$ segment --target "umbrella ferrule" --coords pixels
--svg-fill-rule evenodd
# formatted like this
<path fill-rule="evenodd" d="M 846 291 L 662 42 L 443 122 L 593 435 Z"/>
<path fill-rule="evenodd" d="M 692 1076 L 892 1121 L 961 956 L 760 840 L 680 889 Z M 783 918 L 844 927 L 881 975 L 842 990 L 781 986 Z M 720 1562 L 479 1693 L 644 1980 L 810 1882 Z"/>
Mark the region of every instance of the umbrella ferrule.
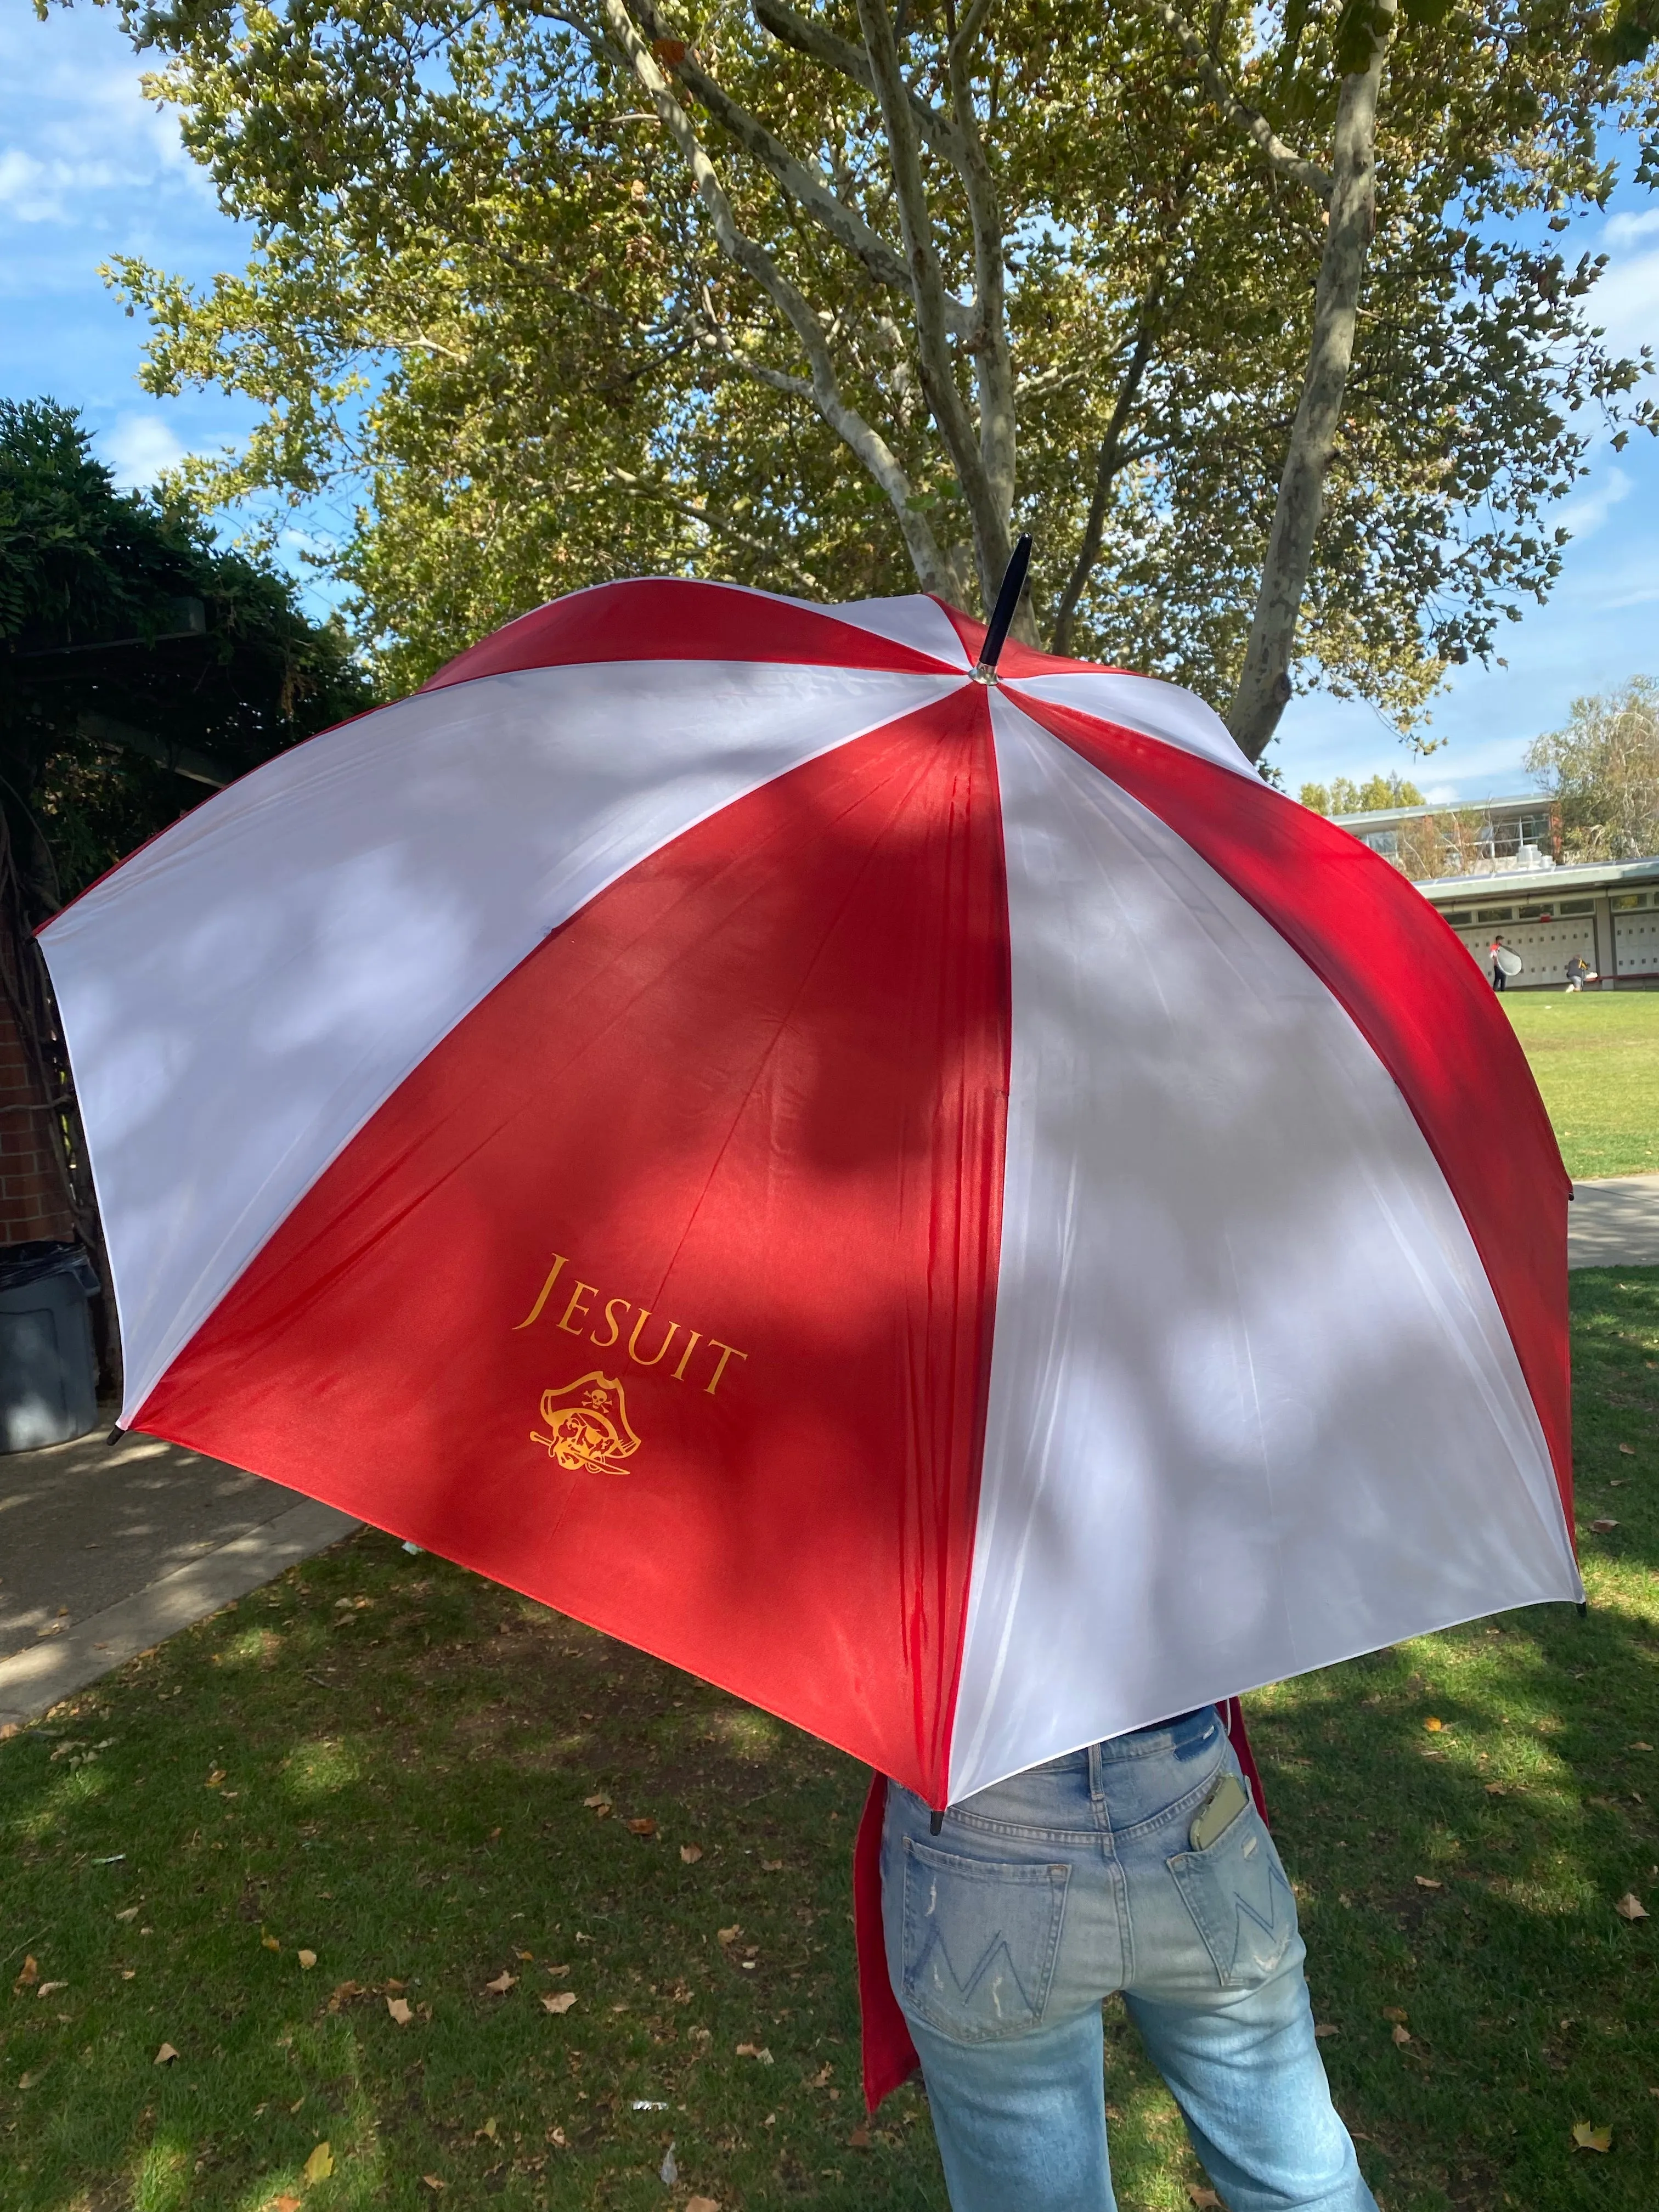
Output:
<path fill-rule="evenodd" d="M 988 685 L 996 683 L 996 667 L 1023 590 L 1029 568 L 1031 550 L 1030 534 L 1022 532 L 1008 562 L 972 679 Z"/>

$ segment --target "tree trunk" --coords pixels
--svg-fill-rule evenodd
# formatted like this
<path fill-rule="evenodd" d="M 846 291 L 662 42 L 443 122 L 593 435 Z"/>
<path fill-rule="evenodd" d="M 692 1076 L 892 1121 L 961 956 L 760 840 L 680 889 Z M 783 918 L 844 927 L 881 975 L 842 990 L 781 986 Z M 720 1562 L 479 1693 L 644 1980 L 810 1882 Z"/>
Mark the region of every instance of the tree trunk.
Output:
<path fill-rule="evenodd" d="M 1370 25 L 1371 50 L 1366 67 L 1342 78 L 1337 112 L 1328 230 L 1317 284 L 1309 362 L 1279 487 L 1264 568 L 1243 665 L 1227 720 L 1232 734 L 1249 759 L 1260 759 L 1293 691 L 1290 677 L 1297 622 L 1322 510 L 1323 489 L 1340 429 L 1368 249 L 1373 228 L 1376 109 L 1381 81 L 1396 20 L 1396 0 L 1373 0 Z"/>

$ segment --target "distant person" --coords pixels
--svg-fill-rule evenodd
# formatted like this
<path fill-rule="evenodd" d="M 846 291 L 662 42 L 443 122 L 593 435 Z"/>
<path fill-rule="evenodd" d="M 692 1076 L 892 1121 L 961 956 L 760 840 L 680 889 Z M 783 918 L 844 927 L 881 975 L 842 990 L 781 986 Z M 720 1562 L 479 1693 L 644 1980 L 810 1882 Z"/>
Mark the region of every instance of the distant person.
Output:
<path fill-rule="evenodd" d="M 1580 954 L 1575 952 L 1565 963 L 1566 990 L 1570 993 L 1581 991 L 1591 972 L 1587 963 Z"/>
<path fill-rule="evenodd" d="M 1489 948 L 1492 982 L 1495 991 L 1502 992 L 1506 988 L 1507 975 L 1505 965 L 1499 954 L 1508 951 L 1505 939 L 1499 934 L 1494 938 Z"/>

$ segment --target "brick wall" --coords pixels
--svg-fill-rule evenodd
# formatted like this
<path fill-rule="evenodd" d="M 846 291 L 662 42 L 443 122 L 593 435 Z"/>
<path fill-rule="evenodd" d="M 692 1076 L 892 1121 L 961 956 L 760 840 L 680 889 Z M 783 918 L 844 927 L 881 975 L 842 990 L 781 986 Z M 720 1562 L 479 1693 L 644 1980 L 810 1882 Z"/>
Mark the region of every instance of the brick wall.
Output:
<path fill-rule="evenodd" d="M 75 1231 L 52 1150 L 52 1134 L 48 1113 L 32 1076 L 23 1043 L 17 1032 L 9 1002 L 0 993 L 0 1247 L 41 1239 L 70 1239 Z"/>

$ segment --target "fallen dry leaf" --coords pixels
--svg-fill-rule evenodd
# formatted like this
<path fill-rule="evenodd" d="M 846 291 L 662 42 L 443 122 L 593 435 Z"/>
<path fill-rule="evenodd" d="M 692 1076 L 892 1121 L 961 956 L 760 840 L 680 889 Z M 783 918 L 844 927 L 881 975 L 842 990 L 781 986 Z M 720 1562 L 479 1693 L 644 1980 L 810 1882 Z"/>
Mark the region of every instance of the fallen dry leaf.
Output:
<path fill-rule="evenodd" d="M 540 2001 L 544 2008 L 550 2014 L 562 2014 L 571 2009 L 578 2002 L 575 1992 L 568 1990 L 558 1994 L 543 1996 Z"/>
<path fill-rule="evenodd" d="M 570 1971 L 570 1965 L 567 1962 L 556 1965 L 549 1964 L 544 1969 L 549 1976 L 554 1978 L 558 1978 L 568 1975 Z"/>
<path fill-rule="evenodd" d="M 400 1996 L 388 1996 L 386 2001 L 388 2013 L 392 2020 L 400 2027 L 409 2025 L 414 2017 L 411 2007 L 406 2000 Z"/>
<path fill-rule="evenodd" d="M 626 1826 L 629 1832 L 641 1838 L 653 1837 L 657 1832 L 657 1822 L 653 1818 L 641 1817 L 628 1820 Z"/>
<path fill-rule="evenodd" d="M 498 2120 L 494 2115 L 489 2117 L 478 2130 L 475 2131 L 475 2139 L 482 2137 L 495 2142 L 498 2138 Z"/>
<path fill-rule="evenodd" d="M 591 1794 L 583 1800 L 585 1808 L 609 1811 L 612 1802 L 607 1793 L 600 1791 Z"/>
<path fill-rule="evenodd" d="M 45 1981 L 40 1984 L 36 1992 L 38 1997 L 43 1999 L 52 1993 L 66 1988 L 70 1985 L 67 1980 L 58 1979 Z"/>
<path fill-rule="evenodd" d="M 1601 1516 L 1592 1521 L 1589 1525 L 1592 1531 L 1600 1534 L 1608 1533 L 1616 1528 L 1620 1524 L 1616 1519 L 1609 1516 Z"/>
<path fill-rule="evenodd" d="M 708 2197 L 698 2195 L 688 2199 L 684 2212 L 720 2212 L 720 2208 L 716 2200 Z"/>
<path fill-rule="evenodd" d="M 1626 1443 L 1620 1443 L 1618 1446 L 1619 1452 L 1626 1455 L 1635 1455 L 1635 1447 Z"/>
<path fill-rule="evenodd" d="M 157 2066 L 168 2064 L 179 2059 L 179 2052 L 168 2042 L 164 2041 L 158 2050 L 152 2063 Z"/>
<path fill-rule="evenodd" d="M 1189 2183 L 1186 2191 L 1191 2203 L 1200 2212 L 1224 2212 L 1222 2201 L 1213 2190 Z"/>
<path fill-rule="evenodd" d="M 317 1954 L 311 1949 L 301 1948 L 296 1953 L 298 1963 L 302 1971 L 309 1971 L 314 1967 L 317 1962 Z"/>
<path fill-rule="evenodd" d="M 717 1930 L 717 1939 L 720 1944 L 725 1945 L 732 1942 L 742 1933 L 741 1923 L 732 1923 L 731 1926 Z"/>
<path fill-rule="evenodd" d="M 784 1862 L 780 1859 L 769 1860 L 763 1859 L 760 1863 L 762 1870 L 770 1872 L 783 1870 Z"/>
<path fill-rule="evenodd" d="M 522 1949 L 515 1949 L 514 1954 L 520 1960 L 526 1962 L 533 1962 L 534 1955 L 532 1952 Z"/>
<path fill-rule="evenodd" d="M 694 1844 L 682 1844 L 679 1848 L 679 1855 L 682 1862 L 689 1865 L 696 1863 L 704 1856 L 702 1847 Z"/>
<path fill-rule="evenodd" d="M 137 1916 L 140 1907 L 135 1905 L 134 1906 L 118 1911 L 113 1917 L 119 1922 L 130 1922 Z"/>
<path fill-rule="evenodd" d="M 751 2057 L 766 2065 L 771 2065 L 774 2062 L 773 2055 L 769 2048 L 751 2043 L 738 2043 L 736 2047 L 736 2055 Z"/>
<path fill-rule="evenodd" d="M 316 2145 L 306 2161 L 302 2170 L 302 2177 L 308 2187 L 332 2175 L 334 2168 L 331 2143 L 325 2139 Z"/>
<path fill-rule="evenodd" d="M 33 1986 L 39 1981 L 39 1972 L 38 1961 L 33 1954 L 27 1954 L 21 1969 L 14 1982 L 13 1988 L 16 1991 Z"/>
<path fill-rule="evenodd" d="M 1403 2023 L 1408 2017 L 1408 2013 L 1405 2008 L 1398 2007 L 1383 2008 L 1382 2016 L 1386 2020 Z"/>
<path fill-rule="evenodd" d="M 505 1994 L 515 1986 L 519 1978 L 507 1971 L 504 1970 L 498 1977 L 485 1984 L 486 1989 L 493 1993 Z"/>
<path fill-rule="evenodd" d="M 218 1788 L 227 1778 L 225 1769 L 215 1768 L 210 1774 L 203 1786 L 210 1788 Z"/>
<path fill-rule="evenodd" d="M 1391 2030 L 1392 2039 L 1396 2046 L 1402 2046 L 1409 2044 L 1413 2040 L 1410 2032 L 1402 2023 L 1396 2021 Z"/>
<path fill-rule="evenodd" d="M 862 2124 L 854 2128 L 848 2139 L 849 2147 L 857 2149 L 868 2149 L 871 2140 L 869 2128 Z"/>
<path fill-rule="evenodd" d="M 422 2176 L 423 2184 L 434 2192 L 444 2191 L 447 2185 L 442 2179 L 434 2173 L 427 2173 Z"/>
<path fill-rule="evenodd" d="M 273 1952 L 278 1952 L 281 1947 L 278 1940 L 270 1934 L 264 1934 L 261 1939 L 263 1947 Z"/>
<path fill-rule="evenodd" d="M 1442 1881 L 1416 1874 L 1413 1878 L 1417 1886 L 1426 1890 L 1441 1890 L 1445 1886 Z"/>
<path fill-rule="evenodd" d="M 1316 2022 L 1315 2028 L 1316 2039 L 1322 2039 L 1338 2034 L 1340 2031 L 1336 2024 L 1326 2022 Z"/>
<path fill-rule="evenodd" d="M 1652 1745 L 1645 1741 L 1637 1740 L 1628 1745 L 1627 1748 L 1633 1751 L 1641 1752 L 1651 1752 L 1653 1748 Z"/>
<path fill-rule="evenodd" d="M 1486 1794 L 1496 1796 L 1501 1796 L 1507 1794 L 1507 1785 L 1500 1782 L 1493 1781 L 1484 1784 Z"/>
<path fill-rule="evenodd" d="M 1441 1719 L 1436 1717 L 1430 1717 L 1425 1718 L 1423 1723 L 1424 1729 L 1430 1732 L 1439 1732 L 1443 1730 L 1444 1724 Z"/>
<path fill-rule="evenodd" d="M 1646 1909 L 1632 1892 L 1627 1892 L 1615 1903 L 1614 1910 L 1623 1919 L 1632 1923 L 1650 1917 Z"/>
<path fill-rule="evenodd" d="M 1586 2122 L 1575 2123 L 1572 2130 L 1572 2138 L 1576 2148 L 1606 2154 L 1610 2148 L 1613 2134 L 1610 2126 L 1596 2127 Z"/>
<path fill-rule="evenodd" d="M 298 2197 L 284 2192 L 270 2201 L 266 2212 L 300 2212 L 301 2200 Z"/>

